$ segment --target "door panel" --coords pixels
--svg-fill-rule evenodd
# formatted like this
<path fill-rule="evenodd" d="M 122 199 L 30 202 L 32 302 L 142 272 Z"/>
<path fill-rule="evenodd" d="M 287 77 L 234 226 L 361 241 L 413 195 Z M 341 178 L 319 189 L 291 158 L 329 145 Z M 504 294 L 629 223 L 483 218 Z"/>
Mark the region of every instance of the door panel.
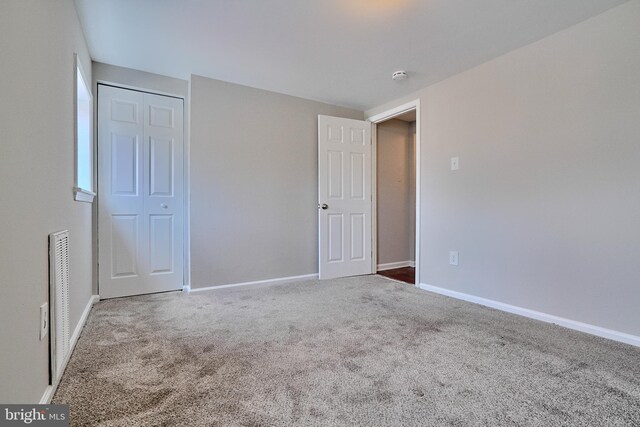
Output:
<path fill-rule="evenodd" d="M 150 138 L 150 181 L 151 185 L 150 192 L 150 196 L 172 196 L 173 192 L 173 162 L 174 158 L 173 149 L 173 141 L 166 139 L 158 139 Z"/>
<path fill-rule="evenodd" d="M 183 150 L 183 121 L 183 101 L 179 99 L 144 93 L 144 99 L 146 120 L 144 125 L 145 147 L 144 174 L 145 178 L 144 191 L 144 216 L 149 219 L 146 225 L 150 251 L 149 256 L 149 272 L 151 276 L 150 285 L 154 288 L 166 290 L 182 288 L 183 278 Z"/>
<path fill-rule="evenodd" d="M 350 128 L 350 140 L 351 144 L 359 145 L 363 146 L 366 145 L 366 140 L 365 136 L 366 132 L 365 129 L 361 128 Z"/>
<path fill-rule="evenodd" d="M 181 99 L 150 94 L 103 85 L 99 85 L 98 108 L 99 278 L 99 292 L 102 298 L 106 298 L 181 289 L 183 281 L 183 103 Z"/>
<path fill-rule="evenodd" d="M 366 170 L 365 161 L 365 155 L 362 153 L 351 153 L 351 199 L 365 201 L 365 174 Z"/>
<path fill-rule="evenodd" d="M 112 215 L 111 220 L 112 261 L 112 273 L 111 278 L 133 277 L 137 276 L 138 268 L 138 249 L 139 245 L 138 238 L 138 215 Z"/>
<path fill-rule="evenodd" d="M 142 156 L 143 124 L 142 120 L 143 98 L 139 92 L 121 90 L 99 85 L 98 104 L 98 187 L 99 291 L 104 297 L 119 296 L 126 290 L 135 288 L 145 270 L 145 262 L 142 250 L 144 239 L 141 183 L 143 166 Z"/>
<path fill-rule="evenodd" d="M 139 150 L 138 135 L 125 135 L 113 133 L 111 135 L 112 140 L 111 161 L 111 178 L 112 184 L 111 189 L 112 195 L 130 195 L 134 196 L 138 194 L 138 180 L 139 176 L 138 165 Z"/>
<path fill-rule="evenodd" d="M 139 124 L 138 113 L 141 107 L 138 99 L 128 101 L 121 99 L 111 99 L 111 112 L 110 116 L 112 121 L 130 123 L 135 124 Z"/>
<path fill-rule="evenodd" d="M 329 246 L 328 263 L 342 262 L 344 261 L 343 254 L 344 239 L 343 214 L 332 213 L 327 215 L 328 223 L 328 231 Z"/>
<path fill-rule="evenodd" d="M 157 105 L 149 105 L 149 125 L 157 127 L 172 128 L 174 127 L 174 118 L 175 112 L 174 108 L 161 106 Z"/>
<path fill-rule="evenodd" d="M 361 261 L 365 259 L 365 241 L 366 233 L 365 226 L 366 222 L 364 214 L 351 214 L 351 225 L 350 229 L 351 233 L 351 261 Z"/>
<path fill-rule="evenodd" d="M 173 273 L 173 249 L 174 245 L 173 240 L 174 229 L 173 224 L 173 215 L 150 215 L 150 229 L 149 238 L 151 274 L 168 273 Z"/>
<path fill-rule="evenodd" d="M 367 274 L 373 273 L 371 246 L 371 128 L 370 122 L 323 116 L 319 116 L 318 134 L 319 208 L 319 275 L 321 279 Z M 323 204 L 327 205 L 326 209 L 322 209 Z"/>
<path fill-rule="evenodd" d="M 328 164 L 329 171 L 328 172 L 327 177 L 329 188 L 328 195 L 328 199 L 333 200 L 339 199 L 340 201 L 343 197 L 343 187 L 344 179 L 342 174 L 343 172 L 343 153 L 339 151 L 329 151 L 328 154 L 329 159 Z"/>

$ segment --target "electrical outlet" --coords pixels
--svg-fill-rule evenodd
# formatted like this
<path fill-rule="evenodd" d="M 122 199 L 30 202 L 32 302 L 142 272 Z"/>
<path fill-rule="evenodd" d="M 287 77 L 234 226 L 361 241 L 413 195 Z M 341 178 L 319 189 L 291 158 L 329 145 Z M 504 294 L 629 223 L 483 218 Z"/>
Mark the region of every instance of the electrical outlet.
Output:
<path fill-rule="evenodd" d="M 49 328 L 49 312 L 48 303 L 45 303 L 40 306 L 40 340 L 43 340 L 47 336 Z"/>
<path fill-rule="evenodd" d="M 458 266 L 459 259 L 459 255 L 458 251 L 450 251 L 449 256 L 449 264 L 454 266 Z"/>
<path fill-rule="evenodd" d="M 452 157 L 451 160 L 451 170 L 454 171 L 459 169 L 459 157 Z"/>

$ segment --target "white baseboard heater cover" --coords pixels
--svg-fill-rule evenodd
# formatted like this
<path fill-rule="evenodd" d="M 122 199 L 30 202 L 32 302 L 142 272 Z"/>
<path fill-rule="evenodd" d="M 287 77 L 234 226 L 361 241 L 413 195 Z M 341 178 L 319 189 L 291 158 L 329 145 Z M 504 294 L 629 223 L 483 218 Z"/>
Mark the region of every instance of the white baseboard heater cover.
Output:
<path fill-rule="evenodd" d="M 50 384 L 56 384 L 62 374 L 62 370 L 70 348 L 69 301 L 69 230 L 49 234 L 50 280 L 50 292 L 49 296 L 50 316 L 49 324 L 50 328 Z"/>

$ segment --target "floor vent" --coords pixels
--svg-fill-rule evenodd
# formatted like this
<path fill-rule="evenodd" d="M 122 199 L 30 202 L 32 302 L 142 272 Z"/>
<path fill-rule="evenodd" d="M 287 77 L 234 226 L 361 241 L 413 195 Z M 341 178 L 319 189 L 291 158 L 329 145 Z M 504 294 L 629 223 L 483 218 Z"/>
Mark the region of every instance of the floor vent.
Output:
<path fill-rule="evenodd" d="M 62 374 L 61 370 L 69 353 L 70 345 L 69 296 L 69 232 L 67 230 L 49 234 L 50 280 L 50 341 L 51 363 L 51 384 L 56 384 Z"/>

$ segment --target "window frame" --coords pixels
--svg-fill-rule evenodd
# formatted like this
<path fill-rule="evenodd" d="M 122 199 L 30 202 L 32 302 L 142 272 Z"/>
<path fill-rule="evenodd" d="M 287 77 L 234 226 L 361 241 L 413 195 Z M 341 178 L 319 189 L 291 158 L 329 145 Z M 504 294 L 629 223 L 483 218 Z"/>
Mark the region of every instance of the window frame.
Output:
<path fill-rule="evenodd" d="M 92 203 L 94 201 L 96 194 L 93 189 L 94 187 L 94 149 L 93 145 L 94 127 L 94 119 L 93 115 L 94 111 L 94 99 L 92 94 L 90 81 L 87 80 L 87 76 L 83 69 L 77 53 L 74 56 L 74 83 L 73 87 L 74 123 L 74 178 L 75 186 L 73 187 L 74 197 L 75 201 Z M 79 168 L 80 156 L 79 119 L 78 85 L 80 82 L 84 85 L 89 97 L 88 115 L 89 125 L 89 134 L 88 149 L 90 162 L 89 167 L 89 188 L 80 187 L 80 172 Z"/>

